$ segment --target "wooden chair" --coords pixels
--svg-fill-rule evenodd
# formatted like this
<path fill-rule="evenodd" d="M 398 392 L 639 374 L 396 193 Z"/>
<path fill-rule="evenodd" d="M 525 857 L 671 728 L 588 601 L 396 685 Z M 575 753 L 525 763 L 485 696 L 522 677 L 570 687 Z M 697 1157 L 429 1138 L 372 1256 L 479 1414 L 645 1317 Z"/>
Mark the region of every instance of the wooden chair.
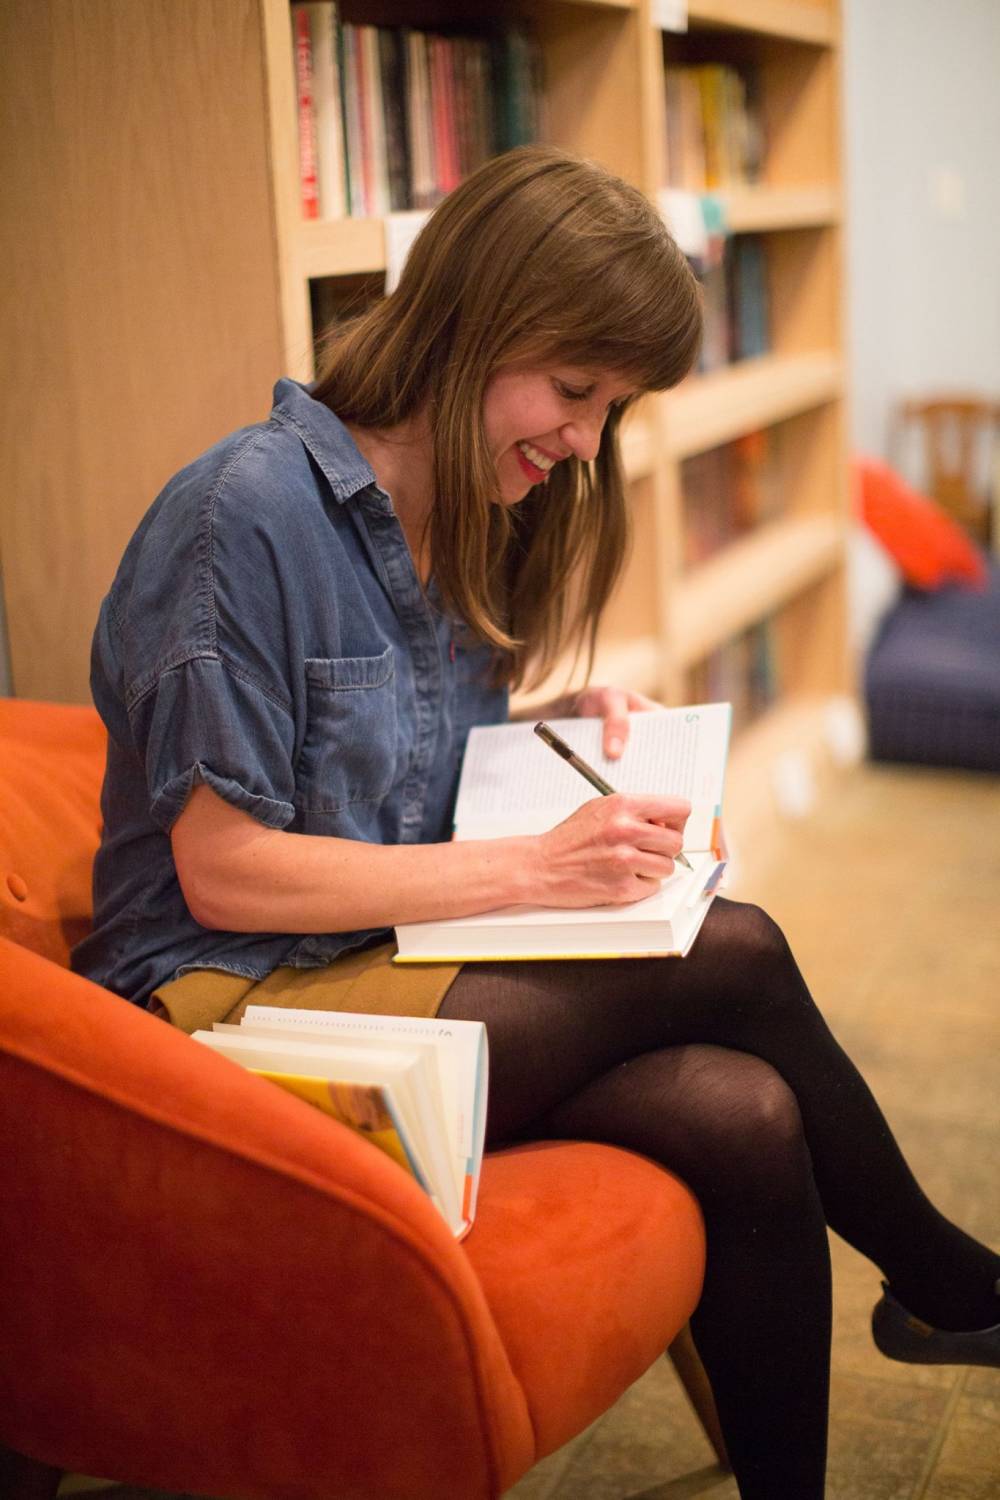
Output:
<path fill-rule="evenodd" d="M 903 454 L 914 432 L 918 435 L 922 449 L 919 485 L 955 518 L 974 538 L 987 546 L 998 534 L 996 507 L 1000 500 L 996 493 L 997 436 L 1000 431 L 1000 402 L 971 395 L 939 395 L 900 401 L 893 416 L 892 449 L 894 465 L 906 472 Z"/>

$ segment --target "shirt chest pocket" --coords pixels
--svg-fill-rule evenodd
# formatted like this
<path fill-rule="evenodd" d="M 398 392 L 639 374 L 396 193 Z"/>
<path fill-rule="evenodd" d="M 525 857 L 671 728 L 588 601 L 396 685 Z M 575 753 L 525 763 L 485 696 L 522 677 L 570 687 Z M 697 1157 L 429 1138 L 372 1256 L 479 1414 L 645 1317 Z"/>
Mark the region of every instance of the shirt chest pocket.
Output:
<path fill-rule="evenodd" d="M 304 663 L 307 698 L 306 732 L 296 769 L 296 799 L 298 806 L 312 811 L 335 812 L 353 803 L 378 801 L 386 796 L 395 779 L 397 752 L 397 706 L 393 649 L 390 645 L 378 656 L 306 659 Z"/>

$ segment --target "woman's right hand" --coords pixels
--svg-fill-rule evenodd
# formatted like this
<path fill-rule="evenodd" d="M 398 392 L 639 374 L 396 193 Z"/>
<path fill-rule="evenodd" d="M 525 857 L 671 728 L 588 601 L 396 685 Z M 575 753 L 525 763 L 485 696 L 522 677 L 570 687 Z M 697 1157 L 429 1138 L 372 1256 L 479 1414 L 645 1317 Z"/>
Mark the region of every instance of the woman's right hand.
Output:
<path fill-rule="evenodd" d="M 683 798 L 618 794 L 591 799 L 554 828 L 536 837 L 538 903 L 556 907 L 629 904 L 652 894 L 674 870 L 674 859 L 683 846 L 683 830 L 691 809 L 690 803 Z"/>

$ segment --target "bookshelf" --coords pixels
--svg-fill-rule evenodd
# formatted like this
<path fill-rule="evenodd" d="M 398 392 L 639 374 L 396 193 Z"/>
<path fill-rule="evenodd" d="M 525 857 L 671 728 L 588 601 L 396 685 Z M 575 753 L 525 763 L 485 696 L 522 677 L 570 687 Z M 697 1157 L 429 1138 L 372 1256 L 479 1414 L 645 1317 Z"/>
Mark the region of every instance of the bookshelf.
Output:
<path fill-rule="evenodd" d="M 818 768 L 826 757 L 823 726 L 830 701 L 852 689 L 845 642 L 844 555 L 847 509 L 844 352 L 841 325 L 843 225 L 840 148 L 840 9 L 838 0 L 689 0 L 687 32 L 660 32 L 652 0 L 342 0 L 343 21 L 475 31 L 485 18 L 523 21 L 537 38 L 544 78 L 544 137 L 605 162 L 656 199 L 669 180 L 666 68 L 717 64 L 753 72 L 763 145 L 755 180 L 723 182 L 714 191 L 731 235 L 761 237 L 771 333 L 766 352 L 688 379 L 677 391 L 646 398 L 629 418 L 624 444 L 636 543 L 599 640 L 596 680 L 620 680 L 671 702 L 684 701 L 693 673 L 731 640 L 766 623 L 775 644 L 773 701 L 733 747 L 732 812 L 762 804 L 756 786 L 776 757 L 797 748 Z M 26 110 L 56 65 L 62 94 L 51 122 L 36 116 L 31 159 L 14 183 L 19 211 L 64 279 L 79 261 L 80 225 L 88 214 L 84 244 L 97 246 L 97 202 L 112 265 L 77 342 L 100 353 L 114 330 L 114 381 L 93 390 L 78 516 L 37 489 L 30 462 L 14 471 L 14 506 L 2 537 L 16 692 L 85 701 L 88 634 L 111 567 L 159 482 L 214 438 L 264 414 L 273 378 L 313 374 L 312 286 L 380 276 L 387 256 L 381 218 L 303 219 L 300 196 L 290 0 L 182 0 L 170 7 L 96 0 L 86 38 L 87 56 L 106 114 L 128 127 L 111 131 L 97 121 L 87 143 L 101 191 L 54 219 L 32 183 L 57 176 L 58 140 L 71 135 L 95 88 L 72 63 L 79 40 L 57 0 L 14 0 L 13 32 L 51 39 L 16 49 Z M 683 469 L 687 459 L 763 428 L 773 437 L 782 508 L 699 563 L 684 563 Z M 19 363 L 53 402 L 52 434 L 81 379 L 70 358 L 57 370 L 47 352 L 52 308 L 45 302 L 31 324 L 29 295 L 16 284 Z M 118 141 L 153 150 L 160 169 L 137 198 Z M 80 467 L 79 441 L 63 433 L 45 444 L 47 474 Z M 151 349 L 171 351 L 155 370 L 160 406 L 137 421 L 121 393 L 145 413 Z M 160 199 L 163 183 L 180 183 L 192 202 L 181 214 Z M 36 523 L 39 513 L 55 518 L 39 555 Z M 53 598 L 52 577 L 83 582 Z M 523 704 L 565 686 L 565 671 Z M 194 294 L 197 319 L 176 316 Z M 114 486 L 98 454 L 113 452 Z M 121 55 L 134 58 L 131 71 L 112 66 Z M 238 379 L 225 376 L 236 350 Z"/>

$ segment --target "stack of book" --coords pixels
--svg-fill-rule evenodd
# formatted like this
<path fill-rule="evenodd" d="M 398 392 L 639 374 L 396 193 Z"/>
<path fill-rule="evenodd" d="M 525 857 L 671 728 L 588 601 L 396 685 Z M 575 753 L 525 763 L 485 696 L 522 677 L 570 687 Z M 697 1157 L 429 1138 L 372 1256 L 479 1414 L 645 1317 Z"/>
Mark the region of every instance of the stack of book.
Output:
<path fill-rule="evenodd" d="M 668 181 L 671 186 L 697 192 L 755 183 L 761 176 L 763 153 L 763 133 L 756 72 L 714 63 L 690 66 L 668 66 L 665 71 L 665 96 L 668 164 Z"/>
<path fill-rule="evenodd" d="M 776 517 L 781 509 L 780 478 L 773 430 L 766 429 L 748 433 L 728 444 L 688 457 L 681 466 L 681 483 L 684 516 L 683 533 L 683 555 L 685 567 L 694 567 L 756 526 Z"/>
<path fill-rule="evenodd" d="M 403 27 L 379 27 L 341 22 L 333 0 L 292 5 L 302 210 L 305 218 L 378 217 L 393 211 L 430 208 L 488 157 L 538 138 L 541 89 L 539 52 L 533 41 L 519 29 L 479 36 L 442 35 Z"/>

